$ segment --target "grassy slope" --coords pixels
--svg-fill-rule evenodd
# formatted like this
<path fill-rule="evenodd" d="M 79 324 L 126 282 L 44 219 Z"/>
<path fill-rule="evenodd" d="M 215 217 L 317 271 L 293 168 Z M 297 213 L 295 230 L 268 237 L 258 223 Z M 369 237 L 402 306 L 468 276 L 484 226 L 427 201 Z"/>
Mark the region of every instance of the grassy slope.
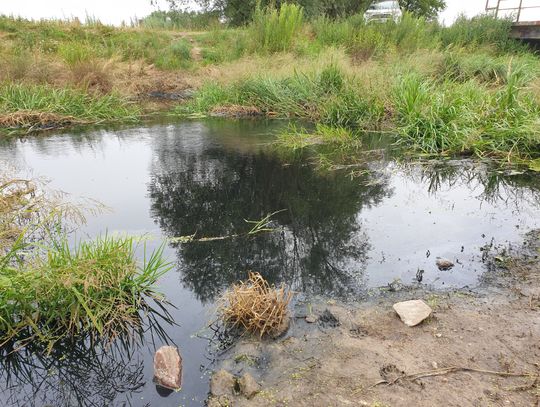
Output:
<path fill-rule="evenodd" d="M 179 115 L 202 114 L 231 105 L 252 106 L 264 113 L 286 117 L 302 117 L 327 126 L 324 139 L 329 140 L 330 128 L 358 130 L 383 130 L 399 135 L 398 141 L 412 150 L 428 153 L 495 155 L 522 158 L 538 157 L 540 134 L 538 122 L 540 89 L 538 57 L 508 38 L 509 23 L 485 17 L 458 21 L 454 26 L 446 28 L 407 16 L 399 24 L 365 25 L 359 15 L 335 22 L 324 18 L 303 23 L 299 10 L 289 6 L 280 12 L 259 12 L 250 28 L 226 29 L 217 25 L 205 32 L 187 34 L 163 29 L 113 28 L 94 23 L 85 27 L 75 22 L 30 22 L 0 17 L 0 34 L 4 39 L 2 53 L 9 56 L 0 63 L 0 115 L 30 109 L 72 116 L 82 121 L 133 120 L 141 113 L 126 100 L 147 90 L 174 90 L 188 85 L 200 88 L 194 101 L 175 110 Z M 66 87 L 70 94 L 87 95 L 91 103 L 82 103 L 83 110 L 68 107 L 76 97 L 60 98 L 53 96 Z M 40 103 L 26 103 L 35 95 L 48 96 Z M 96 106 L 104 106 L 108 116 L 101 115 Z M 14 87 L 20 97 L 12 98 Z M 104 97 L 111 98 L 105 103 L 100 103 Z M 160 27 L 155 20 L 151 26 Z"/>

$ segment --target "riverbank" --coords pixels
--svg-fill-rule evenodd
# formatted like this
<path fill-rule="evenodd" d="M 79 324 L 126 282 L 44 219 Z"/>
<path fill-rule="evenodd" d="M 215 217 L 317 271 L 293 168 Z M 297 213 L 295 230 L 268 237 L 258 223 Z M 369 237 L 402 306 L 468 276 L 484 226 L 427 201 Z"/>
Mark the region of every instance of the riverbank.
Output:
<path fill-rule="evenodd" d="M 510 23 L 486 17 L 459 20 L 450 28 L 406 15 L 400 23 L 365 24 L 359 15 L 340 20 L 318 19 L 303 22 L 298 9 L 286 7 L 273 17 L 272 11 L 260 12 L 249 26 L 235 29 L 214 25 L 206 31 L 188 32 L 140 27 L 113 28 L 94 22 L 83 24 L 77 21 L 52 21 L 32 22 L 5 17 L 0 18 L 3 60 L 0 65 L 0 121 L 2 132 L 23 133 L 73 125 L 110 122 L 135 122 L 157 112 L 185 118 L 213 115 L 238 117 L 263 115 L 272 117 L 299 118 L 327 126 L 323 143 L 339 139 L 345 130 L 361 141 L 363 132 L 379 132 L 415 155 L 473 155 L 529 163 L 536 169 L 539 155 L 540 63 L 533 51 L 509 38 Z M 304 129 L 293 129 L 283 134 L 284 146 L 304 145 L 304 139 L 321 140 L 320 134 L 310 134 Z M 280 34 L 281 15 L 291 24 L 286 37 Z"/>
<path fill-rule="evenodd" d="M 538 233 L 529 235 L 527 245 L 518 257 L 497 258 L 498 266 L 485 274 L 491 281 L 476 291 L 429 292 L 405 289 L 388 293 L 369 302 L 344 304 L 332 301 L 296 305 L 294 322 L 286 336 L 277 341 L 265 342 L 245 338 L 229 351 L 219 367 L 237 375 L 249 373 L 261 384 L 261 391 L 250 400 L 242 396 L 231 396 L 235 406 L 374 406 L 441 405 L 451 406 L 478 405 L 536 406 L 540 400 L 539 374 L 540 288 L 538 253 L 539 248 Z M 411 328 L 402 323 L 391 307 L 394 302 L 421 297 L 434 309 L 433 315 L 419 326 Z M 317 317 L 315 322 L 305 316 Z"/>

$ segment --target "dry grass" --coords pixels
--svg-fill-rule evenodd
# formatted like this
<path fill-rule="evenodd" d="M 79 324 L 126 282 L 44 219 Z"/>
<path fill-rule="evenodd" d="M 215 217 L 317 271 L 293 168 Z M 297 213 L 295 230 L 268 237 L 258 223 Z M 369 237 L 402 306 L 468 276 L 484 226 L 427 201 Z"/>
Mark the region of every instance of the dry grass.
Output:
<path fill-rule="evenodd" d="M 288 77 L 292 75 L 296 72 L 309 72 L 322 69 L 330 63 L 333 63 L 347 72 L 352 72 L 356 69 L 350 65 L 350 59 L 342 48 L 329 48 L 324 50 L 319 54 L 315 56 L 299 56 L 293 53 L 282 53 L 269 56 L 262 55 L 252 55 L 243 57 L 238 60 L 217 66 L 211 66 L 199 69 L 194 79 L 196 84 L 214 82 L 225 84 L 236 82 L 248 78 L 260 76 L 263 72 L 265 76 L 279 79 Z"/>
<path fill-rule="evenodd" d="M 231 105 L 217 106 L 212 109 L 211 114 L 216 116 L 237 117 L 237 118 L 244 117 L 249 117 L 258 116 L 263 113 L 257 107 L 253 106 L 249 106 L 237 105 L 233 104 Z"/>
<path fill-rule="evenodd" d="M 223 296 L 219 311 L 226 325 L 236 328 L 240 328 L 261 338 L 266 335 L 275 336 L 283 332 L 286 328 L 289 320 L 288 307 L 293 295 L 291 291 L 286 289 L 283 285 L 279 288 L 271 287 L 267 281 L 258 273 L 250 272 L 247 280 L 237 283 L 228 291 Z"/>
<path fill-rule="evenodd" d="M 82 121 L 78 120 L 71 116 L 65 116 L 53 113 L 46 112 L 24 111 L 25 110 L 4 114 L 0 114 L 0 127 L 15 129 L 25 128 L 31 131 L 37 129 L 59 129 L 70 125 L 83 123 Z"/>

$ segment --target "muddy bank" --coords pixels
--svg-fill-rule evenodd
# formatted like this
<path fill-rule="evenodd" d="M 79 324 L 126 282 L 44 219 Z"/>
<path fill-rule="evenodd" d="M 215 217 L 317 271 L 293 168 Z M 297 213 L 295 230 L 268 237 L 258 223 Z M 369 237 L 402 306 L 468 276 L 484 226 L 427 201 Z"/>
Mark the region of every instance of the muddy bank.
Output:
<path fill-rule="evenodd" d="M 250 372 L 262 386 L 262 390 L 250 400 L 242 396 L 231 396 L 234 406 L 435 406 L 538 406 L 540 401 L 540 269 L 538 257 L 538 233 L 529 237 L 526 247 L 518 257 L 496 257 L 489 284 L 474 291 L 430 292 L 414 292 L 407 290 L 388 293 L 371 303 L 341 304 L 332 301 L 296 304 L 294 321 L 287 335 L 276 341 L 263 342 L 247 339 L 240 341 L 226 356 L 219 366 L 238 376 Z M 402 323 L 391 307 L 394 302 L 421 297 L 434 309 L 432 316 L 417 327 L 411 328 Z M 312 314 L 318 318 L 316 322 L 308 323 L 305 317 Z"/>

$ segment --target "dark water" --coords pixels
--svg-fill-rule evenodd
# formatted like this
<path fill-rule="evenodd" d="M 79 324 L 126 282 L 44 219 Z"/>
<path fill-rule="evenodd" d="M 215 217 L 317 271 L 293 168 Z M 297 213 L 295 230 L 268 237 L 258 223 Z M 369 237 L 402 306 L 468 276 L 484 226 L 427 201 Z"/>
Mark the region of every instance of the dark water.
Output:
<path fill-rule="evenodd" d="M 0 144 L 0 167 L 14 167 L 22 174 L 49 178 L 51 187 L 76 196 L 97 199 L 113 211 L 91 218 L 77 238 L 118 233 L 145 236 L 149 250 L 160 245 L 164 237 L 195 236 L 224 236 L 247 232 L 251 227 L 245 220 L 258 220 L 270 213 L 284 210 L 273 217 L 274 233 L 211 242 L 167 245 L 166 254 L 176 267 L 160 281 L 159 288 L 176 307 L 170 311 L 179 326 L 163 326 L 172 341 L 180 347 L 184 360 L 184 390 L 162 398 L 152 383 L 152 352 L 165 341 L 147 331 L 143 345 L 107 349 L 82 343 L 76 348 L 41 359 L 23 354 L 2 362 L 0 405 L 12 406 L 41 405 L 67 406 L 80 405 L 188 406 L 201 404 L 206 396 L 210 363 L 206 340 L 199 338 L 211 317 L 216 296 L 231 283 L 246 276 L 248 270 L 257 270 L 274 283 L 283 281 L 304 294 L 359 300 L 374 289 L 398 280 L 411 285 L 421 269 L 422 283 L 437 289 L 478 285 L 487 269 L 483 260 L 489 248 L 520 244 L 526 231 L 540 227 L 540 176 L 530 173 L 503 172 L 483 162 L 455 161 L 446 163 L 402 164 L 369 153 L 355 176 L 350 176 L 351 169 L 329 172 L 317 169 L 308 157 L 278 154 L 268 145 L 277 129 L 284 124 L 247 121 L 208 121 L 113 131 L 100 131 L 4 141 Z M 436 257 L 445 257 L 457 262 L 451 271 L 439 271 L 435 265 Z"/>

